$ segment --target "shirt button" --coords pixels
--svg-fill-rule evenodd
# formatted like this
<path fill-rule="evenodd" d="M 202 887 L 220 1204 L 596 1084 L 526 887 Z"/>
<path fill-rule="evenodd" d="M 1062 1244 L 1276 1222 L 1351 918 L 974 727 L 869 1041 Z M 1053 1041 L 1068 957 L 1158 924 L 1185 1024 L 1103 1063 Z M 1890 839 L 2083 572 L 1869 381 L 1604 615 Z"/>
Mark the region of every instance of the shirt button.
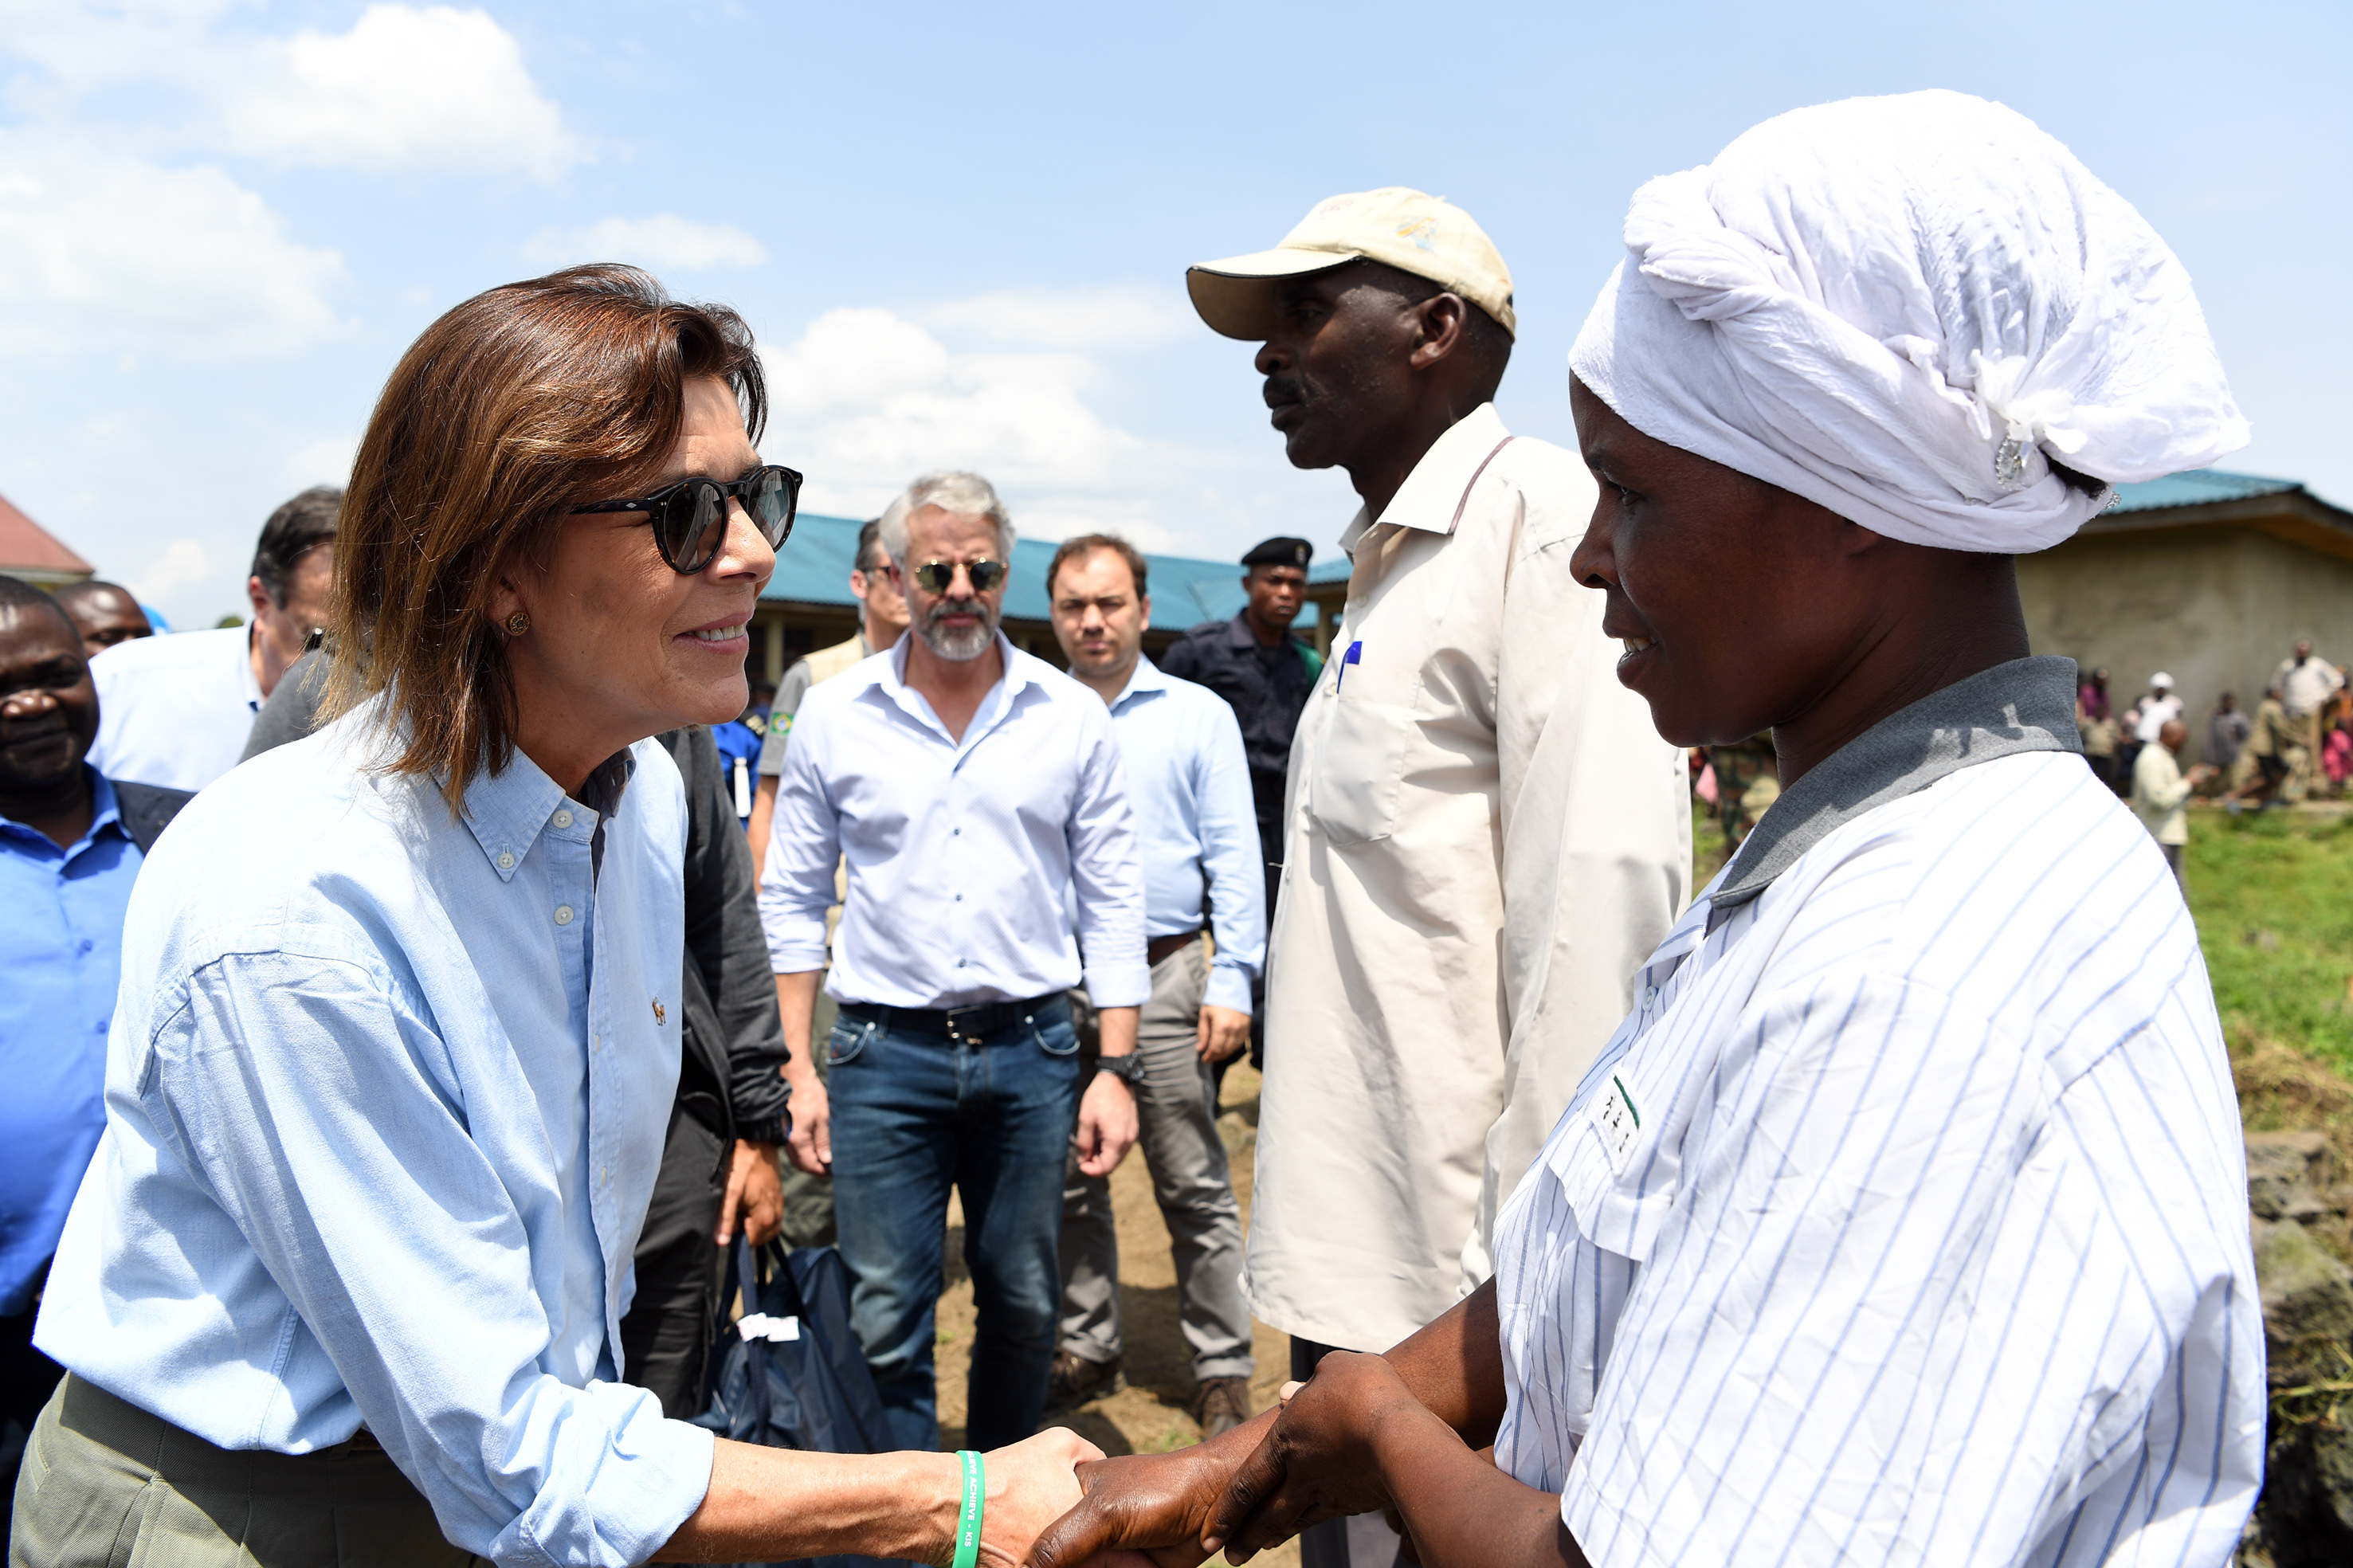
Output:
<path fill-rule="evenodd" d="M 961 968 L 965 967 L 965 959 L 957 959 L 956 967 Z"/>
<path fill-rule="evenodd" d="M 86 953 L 93 951 L 94 943 L 91 940 L 84 939 L 79 943 L 79 951 Z"/>
<path fill-rule="evenodd" d="M 558 809 L 554 814 L 552 819 L 553 825 L 559 829 L 567 828 L 572 825 L 574 819 L 573 815 L 568 809 Z"/>
<path fill-rule="evenodd" d="M 961 902 L 962 896 L 959 892 L 954 895 L 954 901 Z M 85 950 L 89 944 L 85 942 Z"/>
<path fill-rule="evenodd" d="M 501 852 L 497 858 L 496 864 L 501 870 L 512 870 L 515 862 L 513 855 L 510 852 Z"/>
<path fill-rule="evenodd" d="M 554 921 L 559 926 L 567 925 L 573 921 L 575 914 L 573 908 L 568 905 L 558 905 L 554 911 Z"/>
<path fill-rule="evenodd" d="M 600 1186 L 609 1185 L 609 1167 L 600 1167 L 599 1183 Z"/>
<path fill-rule="evenodd" d="M 952 828 L 952 837 L 960 837 L 961 833 L 961 826 Z"/>

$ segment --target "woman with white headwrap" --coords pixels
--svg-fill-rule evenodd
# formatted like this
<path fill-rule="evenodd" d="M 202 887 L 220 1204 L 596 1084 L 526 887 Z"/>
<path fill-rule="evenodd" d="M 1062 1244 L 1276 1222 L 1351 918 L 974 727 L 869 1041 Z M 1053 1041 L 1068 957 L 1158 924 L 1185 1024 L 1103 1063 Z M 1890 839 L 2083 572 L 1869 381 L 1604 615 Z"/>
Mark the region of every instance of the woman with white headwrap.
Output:
<path fill-rule="evenodd" d="M 1651 182 L 1633 199 L 1623 260 L 1571 351 L 1573 413 L 1602 497 L 1575 563 L 1627 647 L 1619 670 L 1676 744 L 1728 742 L 1772 727 L 1784 793 L 1638 977 L 1637 1001 L 1498 1224 L 1495 1279 L 1386 1357 L 1332 1355 L 1279 1412 L 1185 1454 L 1098 1466 L 1087 1501 L 1041 1538 L 1037 1562 L 1065 1565 L 1113 1542 L 1187 1563 L 1221 1544 L 1239 1556 L 1330 1514 L 1392 1510 L 1427 1564 L 2226 1562 L 2260 1485 L 2265 1412 L 2263 1347 L 2234 1093 L 2193 925 L 2158 849 L 2081 760 L 2069 661 L 2030 657 L 2011 558 L 2061 542 L 2108 503 L 2110 486 L 2211 462 L 2247 439 L 2183 268 L 2138 214 L 2026 119 L 1984 100 L 1937 91 L 1801 110 L 1751 130 L 1709 166 Z"/>

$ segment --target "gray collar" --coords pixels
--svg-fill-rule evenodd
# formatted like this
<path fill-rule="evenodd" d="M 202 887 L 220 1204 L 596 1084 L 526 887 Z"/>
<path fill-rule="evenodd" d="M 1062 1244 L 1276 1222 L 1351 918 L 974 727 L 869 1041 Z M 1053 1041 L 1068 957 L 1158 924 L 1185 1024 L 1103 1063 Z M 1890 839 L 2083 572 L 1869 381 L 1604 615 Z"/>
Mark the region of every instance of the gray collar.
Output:
<path fill-rule="evenodd" d="M 1783 793 L 1753 829 L 1713 898 L 1713 911 L 1725 915 L 1755 898 L 1831 831 L 1883 805 L 1908 796 L 1966 767 L 2013 755 L 2040 752 L 2082 752 L 2081 738 L 2073 721 L 2076 665 L 2065 658 L 2035 657 L 1996 666 L 1934 693 L 1889 717 L 1842 747 Z"/>

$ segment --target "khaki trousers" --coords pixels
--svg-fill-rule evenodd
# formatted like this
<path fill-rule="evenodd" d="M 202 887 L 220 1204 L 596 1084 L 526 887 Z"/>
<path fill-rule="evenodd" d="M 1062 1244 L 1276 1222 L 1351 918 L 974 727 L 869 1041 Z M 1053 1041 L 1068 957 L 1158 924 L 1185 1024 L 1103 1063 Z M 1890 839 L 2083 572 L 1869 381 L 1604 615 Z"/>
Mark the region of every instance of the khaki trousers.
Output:
<path fill-rule="evenodd" d="M 1152 994 L 1140 1014 L 1136 1051 L 1143 1080 L 1133 1087 L 1139 1111 L 1139 1143 L 1172 1241 L 1181 1324 L 1197 1381 L 1253 1375 L 1252 1325 L 1242 1289 L 1243 1234 L 1226 1147 L 1218 1127 L 1215 1077 L 1197 1053 L 1198 1024 L 1208 977 L 1207 944 L 1198 939 L 1165 956 L 1151 969 Z M 1067 1164 L 1059 1255 L 1061 1278 L 1060 1347 L 1102 1365 L 1123 1356 L 1117 1240 L 1109 1177 L 1079 1173 L 1074 1145 Z M 1082 1038 L 1093 1044 L 1092 1006 Z"/>
<path fill-rule="evenodd" d="M 460 1568 L 484 1563 L 446 1542 L 424 1497 L 366 1436 L 306 1457 L 218 1447 L 69 1373 L 36 1423 L 16 1486 L 8 1563 L 14 1568 Z"/>

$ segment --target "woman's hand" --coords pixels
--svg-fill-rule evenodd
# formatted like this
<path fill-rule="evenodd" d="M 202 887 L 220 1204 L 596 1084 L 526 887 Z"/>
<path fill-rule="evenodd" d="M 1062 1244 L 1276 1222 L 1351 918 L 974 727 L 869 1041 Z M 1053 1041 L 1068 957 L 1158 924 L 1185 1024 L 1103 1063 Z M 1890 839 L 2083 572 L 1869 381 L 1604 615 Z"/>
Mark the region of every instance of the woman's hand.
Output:
<path fill-rule="evenodd" d="M 1066 1427 L 1049 1427 L 1023 1442 L 992 1451 L 985 1456 L 986 1491 L 980 1561 L 998 1568 L 1016 1568 L 1029 1557 L 1039 1532 L 1080 1501 L 1082 1493 L 1076 1468 L 1104 1458 L 1099 1448 Z"/>

